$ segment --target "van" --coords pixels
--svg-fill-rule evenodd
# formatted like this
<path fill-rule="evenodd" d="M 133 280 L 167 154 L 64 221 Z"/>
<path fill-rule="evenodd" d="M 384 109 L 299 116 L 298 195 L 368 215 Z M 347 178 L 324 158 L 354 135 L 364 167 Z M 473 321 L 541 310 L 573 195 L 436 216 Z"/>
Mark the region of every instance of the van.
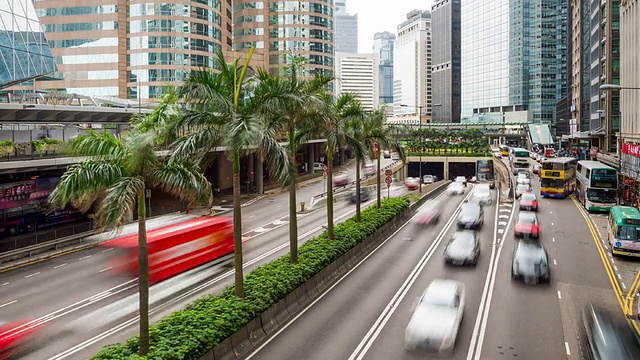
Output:
<path fill-rule="evenodd" d="M 314 163 L 313 168 L 313 172 L 323 172 L 324 170 L 325 165 L 322 163 Z"/>

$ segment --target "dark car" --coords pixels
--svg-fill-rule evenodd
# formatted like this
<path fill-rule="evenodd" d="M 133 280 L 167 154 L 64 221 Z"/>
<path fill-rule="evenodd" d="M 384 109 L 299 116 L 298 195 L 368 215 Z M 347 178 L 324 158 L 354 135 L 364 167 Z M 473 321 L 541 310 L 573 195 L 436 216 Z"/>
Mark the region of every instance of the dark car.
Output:
<path fill-rule="evenodd" d="M 533 211 L 537 212 L 538 210 L 539 203 L 537 198 L 535 194 L 530 192 L 531 193 L 523 193 L 519 201 L 519 209 L 522 210 Z"/>
<path fill-rule="evenodd" d="M 476 265 L 480 254 L 480 249 L 478 237 L 476 232 L 471 230 L 462 230 L 454 233 L 447 246 L 444 253 L 444 259 L 446 263 L 457 265 L 471 264 Z"/>
<path fill-rule="evenodd" d="M 512 256 L 512 260 L 511 275 L 513 279 L 522 280 L 527 284 L 535 284 L 539 282 L 548 282 L 550 279 L 550 270 L 549 266 L 548 255 L 543 246 L 539 243 L 524 241 L 518 241 Z"/>
<path fill-rule="evenodd" d="M 476 202 L 467 202 L 462 205 L 462 208 L 458 216 L 457 221 L 458 228 L 463 229 L 478 229 L 482 227 L 484 220 L 484 215 L 482 206 Z"/>
<path fill-rule="evenodd" d="M 583 354 L 586 359 L 593 360 L 603 360 L 608 359 L 625 360 L 640 359 L 640 345 L 624 321 L 615 321 L 613 317 L 605 311 L 590 304 L 582 314 L 583 326 Z"/>
<path fill-rule="evenodd" d="M 539 221 L 535 212 L 527 211 L 519 211 L 518 218 L 514 230 L 514 237 L 522 237 L 529 236 L 538 239 L 540 236 L 540 226 Z"/>
<path fill-rule="evenodd" d="M 370 197 L 370 192 L 368 188 L 366 187 L 360 187 L 360 201 L 363 202 L 369 201 Z M 351 191 L 350 196 L 350 201 L 355 204 L 357 199 L 356 198 L 356 191 L 355 189 Z"/>

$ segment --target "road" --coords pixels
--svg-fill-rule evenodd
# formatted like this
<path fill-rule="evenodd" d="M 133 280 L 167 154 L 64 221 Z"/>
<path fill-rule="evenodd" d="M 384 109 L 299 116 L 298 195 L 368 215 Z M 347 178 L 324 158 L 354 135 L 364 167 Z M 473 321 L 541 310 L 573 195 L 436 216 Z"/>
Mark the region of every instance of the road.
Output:
<path fill-rule="evenodd" d="M 135 281 L 125 281 L 107 276 L 109 249 L 91 248 L 16 269 L 0 274 L 0 319 L 11 321 L 29 319 L 47 322 L 49 328 L 56 329 L 113 302 L 131 295 L 136 289 Z M 268 261 L 288 252 L 288 193 L 266 197 L 248 206 L 243 208 L 243 226 L 246 272 Z M 298 216 L 299 236 L 305 240 L 322 231 L 322 224 L 326 224 L 326 209 L 320 209 Z M 227 275 L 191 294 L 180 302 L 176 302 L 169 312 L 158 313 L 154 320 L 182 307 L 204 293 L 214 292 L 229 284 L 232 278 Z M 59 339 L 36 354 L 34 358 L 47 358 L 85 340 L 89 334 L 82 334 L 77 341 L 71 338 Z M 123 332 L 115 339 L 106 339 L 84 349 L 80 355 L 74 354 L 66 358 L 88 358 L 105 344 L 129 338 L 133 333 Z M 335 216 L 337 221 L 342 221 L 353 215 L 355 207 L 347 202 L 335 205 Z M 299 199 L 310 198 L 314 193 L 322 192 L 323 183 L 314 183 L 298 190 Z M 356 173 L 353 167 L 349 172 Z M 391 162 L 385 161 L 383 166 Z"/>
<path fill-rule="evenodd" d="M 385 242 L 363 262 L 267 342 L 248 357 L 253 359 L 418 359 L 426 355 L 407 352 L 403 346 L 404 331 L 416 300 L 432 279 L 445 278 L 461 281 L 466 287 L 465 313 L 454 350 L 453 359 L 581 359 L 581 311 L 590 301 L 618 315 L 620 322 L 624 322 L 616 294 L 612 288 L 615 278 L 608 277 L 595 239 L 582 213 L 570 198 L 561 200 L 541 199 L 539 216 L 542 227 L 541 241 L 548 252 L 552 270 L 550 284 L 528 286 L 511 280 L 510 271 L 512 254 L 516 241 L 512 233 L 518 210 L 505 203 L 485 207 L 485 226 L 480 230 L 481 254 L 477 267 L 456 268 L 443 264 L 442 253 L 455 227 L 443 220 L 435 227 L 425 228 L 409 223 Z M 443 207 L 443 219 L 454 218 L 462 197 L 447 201 Z M 539 194 L 539 182 L 536 177 L 533 182 L 534 191 Z"/>

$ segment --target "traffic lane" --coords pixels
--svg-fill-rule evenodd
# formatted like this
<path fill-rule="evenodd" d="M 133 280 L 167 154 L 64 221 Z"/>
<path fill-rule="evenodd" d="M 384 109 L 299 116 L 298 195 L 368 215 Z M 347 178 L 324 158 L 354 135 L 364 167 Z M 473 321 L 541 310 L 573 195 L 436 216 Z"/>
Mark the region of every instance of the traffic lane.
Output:
<path fill-rule="evenodd" d="M 47 342 L 39 351 L 31 355 L 35 358 L 48 358 L 72 348 L 78 346 L 78 352 L 63 358 L 76 359 L 85 359 L 90 357 L 102 348 L 106 343 L 122 342 L 137 334 L 137 321 L 120 331 L 113 334 L 104 335 L 103 331 L 112 327 L 102 327 L 75 333 L 62 332 L 66 324 L 92 312 L 119 298 L 108 298 L 90 305 L 82 309 L 55 320 L 48 324 L 49 334 L 59 334 L 52 341 L 50 336 Z M 185 304 L 190 303 L 206 294 L 214 294 L 219 293 L 227 286 L 233 283 L 232 272 L 227 272 L 231 267 L 224 268 L 213 278 L 184 294 L 174 296 L 167 304 L 154 308 L 152 316 L 152 323 L 163 317 L 169 315 L 173 312 L 184 308 Z M 262 243 L 271 244 L 271 247 L 265 247 L 245 249 L 245 274 L 258 267 L 289 252 L 288 241 L 288 226 L 284 226 L 281 233 L 276 231 L 266 233 L 258 237 Z M 308 227 L 317 228 L 322 220 L 326 225 L 326 213 L 313 212 L 317 215 L 298 225 L 304 230 Z M 337 219 L 343 215 L 350 215 L 356 208 L 345 206 L 336 208 Z M 314 232 L 308 231 L 299 231 L 299 235 L 306 235 L 300 241 L 300 245 L 319 233 L 323 229 L 318 229 Z M 335 220 L 340 223 L 351 216 L 343 216 L 341 220 Z M 123 322 L 119 321 L 110 326 L 114 327 Z M 97 340 L 90 339 L 97 336 Z M 373 200 L 367 204 L 372 205 Z M 278 251 L 272 251 L 275 247 Z M 339 213 L 340 209 L 345 212 Z M 278 242 L 280 246 L 275 246 Z M 86 342 L 86 346 L 81 345 Z"/>
<path fill-rule="evenodd" d="M 495 231 L 495 205 L 485 207 L 485 225 L 478 231 L 479 235 L 481 251 L 477 265 L 461 267 L 445 264 L 442 256 L 447 243 L 456 230 L 455 222 L 449 230 L 432 258 L 421 272 L 416 281 L 366 353 L 365 359 L 410 359 L 439 358 L 439 356 L 434 354 L 430 355 L 420 351 L 412 352 L 405 350 L 404 345 L 405 330 L 418 300 L 430 282 L 436 279 L 448 279 L 458 281 L 464 284 L 466 299 L 463 319 L 458 332 L 452 357 L 454 359 L 466 359 L 473 332 L 474 325 L 480 304 L 484 285 L 490 265 L 490 259 Z"/>
<path fill-rule="evenodd" d="M 252 359 L 347 359 L 394 296 L 398 288 L 409 275 L 438 236 L 463 197 L 456 197 L 453 201 L 443 201 L 440 221 L 434 226 L 425 227 L 411 222 L 401 229 L 338 284 L 279 334 L 257 352 Z M 447 200 L 446 195 L 442 199 Z"/>

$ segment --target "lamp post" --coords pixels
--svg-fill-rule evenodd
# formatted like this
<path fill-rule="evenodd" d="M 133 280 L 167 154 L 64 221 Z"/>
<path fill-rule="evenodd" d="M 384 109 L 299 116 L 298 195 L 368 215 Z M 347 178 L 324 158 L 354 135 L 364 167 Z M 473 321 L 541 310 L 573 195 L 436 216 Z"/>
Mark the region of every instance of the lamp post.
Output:
<path fill-rule="evenodd" d="M 402 107 L 413 107 L 418 109 L 419 131 L 420 140 L 419 145 L 419 192 L 422 193 L 422 181 L 423 183 L 422 174 L 422 136 L 421 132 L 422 128 L 422 110 L 424 106 L 418 105 L 413 106 L 404 104 L 399 105 Z"/>

